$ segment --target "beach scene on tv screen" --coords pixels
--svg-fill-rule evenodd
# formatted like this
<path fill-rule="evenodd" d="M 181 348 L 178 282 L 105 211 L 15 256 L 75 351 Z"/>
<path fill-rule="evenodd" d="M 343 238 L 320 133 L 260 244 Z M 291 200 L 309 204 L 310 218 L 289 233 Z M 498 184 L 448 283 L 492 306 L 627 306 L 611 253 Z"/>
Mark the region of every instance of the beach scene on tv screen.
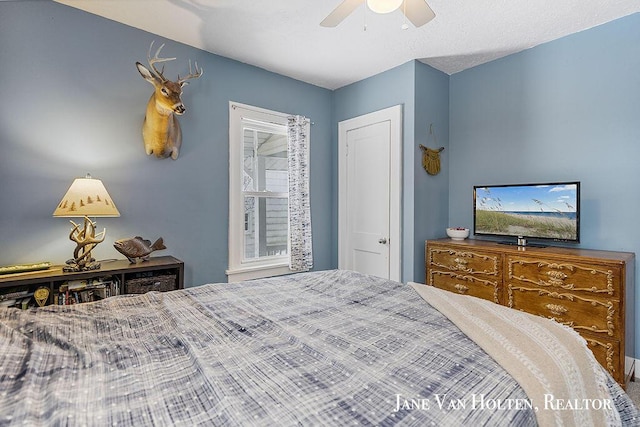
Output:
<path fill-rule="evenodd" d="M 499 235 L 532 237 L 563 240 L 577 240 L 578 236 L 577 215 L 577 184 L 507 186 L 477 187 L 475 195 L 475 233 L 480 234 L 494 234 Z"/>

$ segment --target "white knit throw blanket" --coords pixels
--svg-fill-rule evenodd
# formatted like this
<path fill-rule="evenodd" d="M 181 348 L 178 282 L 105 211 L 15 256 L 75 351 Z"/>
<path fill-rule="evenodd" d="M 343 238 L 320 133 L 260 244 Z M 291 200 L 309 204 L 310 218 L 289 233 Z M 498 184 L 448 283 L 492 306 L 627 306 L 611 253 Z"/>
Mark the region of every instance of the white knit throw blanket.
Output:
<path fill-rule="evenodd" d="M 536 412 L 537 421 L 540 426 L 619 426 L 621 422 L 606 384 L 606 374 L 586 345 L 586 341 L 572 329 L 554 321 L 505 307 L 483 299 L 460 295 L 421 284 L 409 283 L 423 299 L 447 317 L 507 371 L 523 388 Z"/>

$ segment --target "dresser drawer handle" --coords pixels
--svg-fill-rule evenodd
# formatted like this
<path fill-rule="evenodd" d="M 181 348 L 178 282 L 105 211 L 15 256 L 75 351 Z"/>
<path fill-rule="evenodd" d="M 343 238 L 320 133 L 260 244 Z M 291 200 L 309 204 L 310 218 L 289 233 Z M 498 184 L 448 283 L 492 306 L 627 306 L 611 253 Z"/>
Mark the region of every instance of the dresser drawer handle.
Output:
<path fill-rule="evenodd" d="M 456 264 L 461 265 L 467 265 L 468 263 L 468 261 L 464 259 L 459 258 L 455 258 L 454 261 Z"/>
<path fill-rule="evenodd" d="M 546 304 L 545 307 L 546 308 L 553 314 L 558 316 L 566 314 L 569 310 L 564 306 L 556 304 Z"/>
<path fill-rule="evenodd" d="M 562 286 L 564 282 L 564 280 L 568 278 L 568 276 L 562 272 L 561 271 L 551 270 L 546 273 L 549 278 L 549 284 L 553 285 L 554 286 Z"/>
<path fill-rule="evenodd" d="M 467 286 L 460 284 L 455 284 L 454 287 L 460 294 L 465 294 L 469 289 Z"/>

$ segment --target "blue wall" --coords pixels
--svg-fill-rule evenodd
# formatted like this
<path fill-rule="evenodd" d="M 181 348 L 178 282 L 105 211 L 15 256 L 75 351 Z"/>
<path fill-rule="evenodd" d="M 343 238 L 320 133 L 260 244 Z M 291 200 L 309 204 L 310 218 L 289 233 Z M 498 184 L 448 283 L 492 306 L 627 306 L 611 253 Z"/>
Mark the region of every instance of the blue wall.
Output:
<path fill-rule="evenodd" d="M 426 279 L 425 274 L 425 240 L 443 237 L 449 224 L 448 198 L 449 194 L 449 177 L 450 173 L 449 158 L 449 76 L 422 63 L 416 62 L 416 76 L 414 133 L 415 137 L 408 157 L 412 158 L 414 165 L 414 245 L 413 280 L 424 283 Z M 441 162 L 441 173 L 432 176 L 426 173 L 422 165 L 422 153 L 419 147 L 420 144 L 433 149 L 444 147 L 444 151 L 440 152 Z"/>
<path fill-rule="evenodd" d="M 53 2 L 0 2 L 0 91 L 4 100 L 0 105 L 0 207 L 0 265 L 45 261 L 60 263 L 71 257 L 75 245 L 68 240 L 69 222 L 62 218 L 52 218 L 51 214 L 74 178 L 88 173 L 102 179 L 121 212 L 121 217 L 98 219 L 98 227 L 107 227 L 107 239 L 93 251 L 97 259 L 123 258 L 111 245 L 115 239 L 140 235 L 153 240 L 163 235 L 168 249 L 157 254 L 171 254 L 185 261 L 187 286 L 226 280 L 228 205 L 228 104 L 230 100 L 287 113 L 307 115 L 315 123 L 311 130 L 311 195 L 315 269 L 331 269 L 334 243 L 331 237 L 333 204 L 332 174 L 326 171 L 332 160 L 331 91 L 307 84 L 199 50 Z M 178 57 L 176 61 L 166 64 L 165 76 L 173 78 L 188 70 L 188 59 L 196 60 L 205 71 L 203 76 L 185 88 L 183 98 L 188 111 L 180 119 L 183 131 L 183 145 L 178 161 L 145 156 L 141 138 L 141 125 L 152 86 L 142 79 L 135 67 L 135 61 L 145 62 L 149 44 L 155 39 L 156 45 L 167 42 L 162 55 Z"/>
<path fill-rule="evenodd" d="M 450 76 L 450 167 L 449 216 L 451 224 L 472 226 L 472 185 L 573 180 L 581 181 L 581 247 L 634 252 L 640 256 L 640 228 L 638 224 L 640 172 L 638 161 L 640 157 L 640 13 Z M 636 329 L 636 342 L 640 342 L 640 328 Z M 640 313 L 639 305 L 636 299 L 636 313 Z M 636 285 L 640 287 L 640 280 L 636 276 Z"/>
<path fill-rule="evenodd" d="M 581 181 L 582 206 L 581 231 L 582 247 L 640 252 L 640 227 L 636 226 L 637 213 L 640 209 L 640 200 L 638 196 L 640 144 L 640 13 L 450 76 L 450 219 L 453 224 L 472 226 L 472 185 L 573 180 Z"/>

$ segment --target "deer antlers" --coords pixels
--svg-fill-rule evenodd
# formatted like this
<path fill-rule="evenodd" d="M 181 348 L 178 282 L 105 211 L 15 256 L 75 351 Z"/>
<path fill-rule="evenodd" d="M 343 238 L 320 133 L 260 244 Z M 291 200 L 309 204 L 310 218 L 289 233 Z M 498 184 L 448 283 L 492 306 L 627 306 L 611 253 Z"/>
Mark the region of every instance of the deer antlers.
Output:
<path fill-rule="evenodd" d="M 70 221 L 74 226 L 69 236 L 72 241 L 76 242 L 77 246 L 74 252 L 74 260 L 72 260 L 76 265 L 81 267 L 91 262 L 92 262 L 91 253 L 92 250 L 97 244 L 102 242 L 105 238 L 106 229 L 96 235 L 95 230 L 95 223 L 85 216 L 84 219 L 84 225 L 81 229 L 81 224 L 77 224 L 72 221 Z"/>
<path fill-rule="evenodd" d="M 164 43 L 157 49 L 152 59 L 151 52 L 153 47 L 154 41 L 152 41 L 149 50 L 147 57 L 148 63 L 155 73 L 158 78 L 163 82 L 169 81 L 163 76 L 164 69 L 163 65 L 162 70 L 158 70 L 154 64 L 164 62 L 171 61 L 176 59 L 175 57 L 171 58 L 160 58 L 159 55 L 162 49 L 165 45 Z M 188 84 L 187 80 L 198 78 L 203 74 L 203 70 L 198 68 L 197 60 L 195 63 L 195 74 L 192 70 L 191 60 L 189 60 L 189 74 L 183 78 L 178 77 L 177 83 L 181 86 Z"/>
<path fill-rule="evenodd" d="M 177 82 L 182 86 L 188 84 L 187 80 L 198 78 L 203 74 L 203 70 L 198 68 L 197 60 L 195 63 L 195 73 L 192 72 L 191 61 L 190 59 L 189 62 L 189 74 L 183 78 L 180 78 L 179 74 L 178 76 L 178 80 Z"/>

